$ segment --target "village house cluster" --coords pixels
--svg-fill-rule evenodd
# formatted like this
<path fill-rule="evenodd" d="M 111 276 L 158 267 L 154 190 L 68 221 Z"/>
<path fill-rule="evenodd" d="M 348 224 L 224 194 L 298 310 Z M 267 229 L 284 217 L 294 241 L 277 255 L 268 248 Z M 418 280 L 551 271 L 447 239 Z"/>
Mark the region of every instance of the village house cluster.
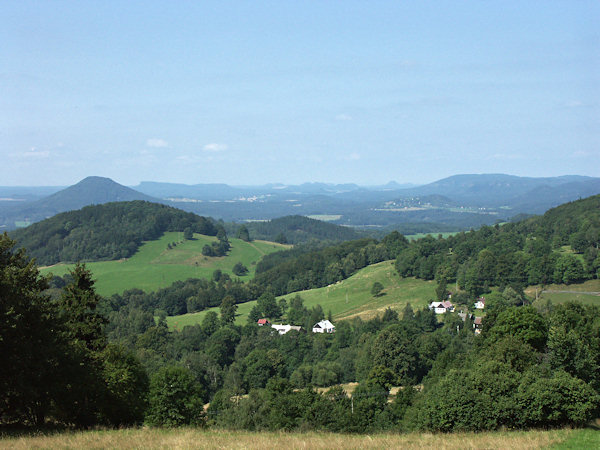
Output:
<path fill-rule="evenodd" d="M 301 331 L 303 327 L 286 324 L 273 324 L 266 318 L 262 318 L 257 321 L 257 326 L 268 326 L 277 331 L 281 336 L 293 330 L 297 331 Z M 335 333 L 335 327 L 330 321 L 325 319 L 315 324 L 312 329 L 312 333 Z"/>
<path fill-rule="evenodd" d="M 429 305 L 429 309 L 434 311 L 436 314 L 440 314 L 451 313 L 455 311 L 455 306 L 448 300 L 441 302 L 431 302 Z M 468 317 L 472 321 L 475 334 L 480 334 L 482 327 L 482 317 L 478 316 L 477 317 L 469 313 L 465 313 L 461 311 L 458 315 L 464 323 Z M 481 310 L 485 309 L 485 303 L 486 301 L 485 297 L 479 297 L 473 304 L 474 309 Z M 449 294 L 449 298 L 451 297 Z"/>

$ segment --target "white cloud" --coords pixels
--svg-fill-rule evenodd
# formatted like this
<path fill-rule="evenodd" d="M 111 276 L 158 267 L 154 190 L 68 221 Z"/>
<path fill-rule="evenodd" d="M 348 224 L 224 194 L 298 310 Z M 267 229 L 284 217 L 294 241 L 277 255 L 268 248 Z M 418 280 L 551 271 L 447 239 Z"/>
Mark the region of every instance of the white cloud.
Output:
<path fill-rule="evenodd" d="M 36 147 L 32 147 L 27 151 L 26 151 L 19 153 L 15 153 L 10 156 L 17 157 L 19 157 L 31 159 L 37 159 L 46 158 L 50 156 L 50 151 L 46 150 L 42 151 L 39 151 Z"/>
<path fill-rule="evenodd" d="M 356 152 L 353 152 L 348 155 L 347 159 L 351 161 L 355 161 L 360 159 L 360 155 Z"/>
<path fill-rule="evenodd" d="M 209 152 L 220 152 L 224 151 L 228 149 L 228 147 L 226 144 L 216 143 L 211 143 L 204 145 L 203 150 Z"/>
<path fill-rule="evenodd" d="M 348 121 L 352 120 L 352 116 L 351 116 L 347 114 L 337 114 L 339 115 L 335 116 L 335 120 L 340 121 Z"/>
<path fill-rule="evenodd" d="M 166 140 L 158 138 L 149 138 L 151 139 L 147 139 L 146 144 L 148 147 L 159 148 L 164 148 L 169 147 L 169 143 Z"/>

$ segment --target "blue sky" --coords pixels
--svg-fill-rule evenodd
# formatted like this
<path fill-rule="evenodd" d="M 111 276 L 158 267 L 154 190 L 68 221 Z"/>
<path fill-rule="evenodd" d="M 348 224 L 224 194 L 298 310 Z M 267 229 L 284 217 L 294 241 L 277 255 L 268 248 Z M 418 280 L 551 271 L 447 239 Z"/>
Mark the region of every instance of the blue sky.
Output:
<path fill-rule="evenodd" d="M 506 173 L 525 176 L 600 175 L 600 1 L 452 1 L 276 1 L 268 2 L 188 1 L 141 2 L 105 1 L 3 1 L 0 9 L 0 185 L 70 185 L 89 175 L 107 176 L 123 184 L 134 185 L 143 180 L 195 183 L 261 184 L 269 182 L 296 183 L 319 181 L 337 183 L 382 184 L 390 181 L 423 183 L 460 173 Z"/>

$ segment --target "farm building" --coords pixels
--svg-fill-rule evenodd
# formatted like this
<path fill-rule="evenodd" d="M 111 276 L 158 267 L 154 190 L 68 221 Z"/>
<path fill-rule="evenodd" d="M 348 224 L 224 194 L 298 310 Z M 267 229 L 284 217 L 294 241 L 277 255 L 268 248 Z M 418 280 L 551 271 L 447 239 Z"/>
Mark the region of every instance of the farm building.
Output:
<path fill-rule="evenodd" d="M 257 320 L 258 327 L 259 326 L 270 326 L 271 324 L 271 323 L 268 319 L 264 318 Z"/>
<path fill-rule="evenodd" d="M 454 310 L 454 305 L 449 301 L 445 301 L 443 302 L 434 302 L 430 303 L 429 308 L 431 310 L 433 309 L 436 314 L 443 314 L 447 312 L 453 312 Z"/>
<path fill-rule="evenodd" d="M 278 324 L 273 324 L 270 328 L 277 330 L 280 335 L 283 335 L 293 330 L 298 331 L 302 330 L 300 326 L 295 326 L 287 324 L 283 325 L 284 324 L 276 325 Z"/>
<path fill-rule="evenodd" d="M 334 333 L 335 331 L 335 326 L 328 320 L 322 320 L 313 326 L 312 332 L 315 333 Z"/>
<path fill-rule="evenodd" d="M 475 303 L 474 302 L 474 307 L 477 309 L 484 309 L 485 307 L 485 301 L 486 301 L 485 297 L 479 297 Z"/>

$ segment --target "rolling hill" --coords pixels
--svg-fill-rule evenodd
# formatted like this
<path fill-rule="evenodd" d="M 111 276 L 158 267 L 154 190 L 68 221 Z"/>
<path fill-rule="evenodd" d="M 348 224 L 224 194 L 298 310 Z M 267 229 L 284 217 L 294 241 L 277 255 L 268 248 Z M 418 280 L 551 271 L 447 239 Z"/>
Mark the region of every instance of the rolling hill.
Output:
<path fill-rule="evenodd" d="M 202 247 L 215 241 L 216 237 L 195 234 L 193 240 L 182 241 L 182 232 L 166 232 L 159 239 L 144 243 L 131 258 L 113 261 L 90 262 L 86 264 L 96 280 L 96 287 L 99 294 L 107 296 L 135 288 L 150 292 L 171 285 L 173 282 L 190 278 L 208 278 L 218 269 L 235 277 L 232 273 L 232 268 L 238 262 L 242 262 L 250 272 L 241 279 L 249 279 L 253 276 L 256 264 L 264 255 L 287 248 L 287 246 L 275 243 L 262 241 L 245 242 L 239 239 L 230 239 L 231 249 L 225 257 L 207 257 L 202 255 Z M 65 275 L 74 265 L 59 264 L 41 268 L 42 274 Z M 174 247 L 171 243 L 178 243 Z"/>

